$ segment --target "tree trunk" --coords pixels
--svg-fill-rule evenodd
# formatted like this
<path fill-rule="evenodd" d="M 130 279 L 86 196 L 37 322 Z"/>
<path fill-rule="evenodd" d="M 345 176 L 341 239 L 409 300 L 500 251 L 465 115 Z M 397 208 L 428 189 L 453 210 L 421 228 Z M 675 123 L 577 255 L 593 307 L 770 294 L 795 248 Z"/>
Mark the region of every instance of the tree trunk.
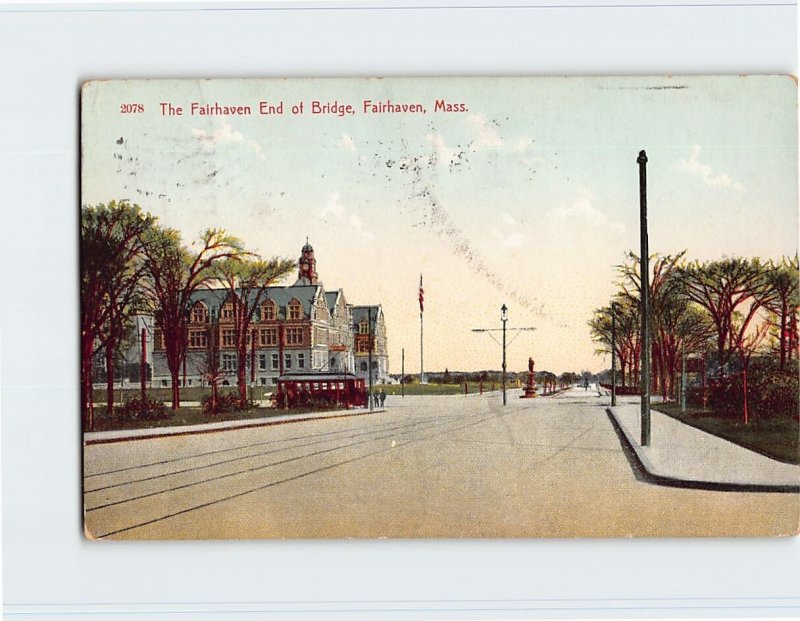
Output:
<path fill-rule="evenodd" d="M 84 339 L 81 363 L 81 412 L 84 417 L 88 431 L 92 431 L 94 427 L 93 404 L 93 387 L 92 380 L 93 358 L 94 354 L 92 340 L 91 338 Z"/>
<path fill-rule="evenodd" d="M 240 341 L 237 348 L 237 381 L 240 405 L 241 407 L 245 407 L 247 403 L 247 362 L 246 341 L 244 335 L 242 335 L 239 340 Z"/>
<path fill-rule="evenodd" d="M 171 404 L 171 410 L 178 410 L 180 402 L 180 378 L 179 365 L 176 365 L 175 368 L 170 368 L 171 382 L 171 391 L 172 395 Z"/>
<path fill-rule="evenodd" d="M 786 302 L 784 299 L 781 306 L 780 329 L 779 346 L 780 344 L 780 369 L 783 370 L 785 366 L 786 360 L 787 330 L 787 307 Z"/>
<path fill-rule="evenodd" d="M 106 347 L 106 359 L 107 403 L 106 413 L 109 417 L 113 414 L 114 402 L 114 352 L 111 341 L 113 339 L 109 338 Z"/>
<path fill-rule="evenodd" d="M 743 410 L 744 422 L 746 425 L 749 423 L 748 400 L 748 372 L 749 360 L 743 360 Z"/>

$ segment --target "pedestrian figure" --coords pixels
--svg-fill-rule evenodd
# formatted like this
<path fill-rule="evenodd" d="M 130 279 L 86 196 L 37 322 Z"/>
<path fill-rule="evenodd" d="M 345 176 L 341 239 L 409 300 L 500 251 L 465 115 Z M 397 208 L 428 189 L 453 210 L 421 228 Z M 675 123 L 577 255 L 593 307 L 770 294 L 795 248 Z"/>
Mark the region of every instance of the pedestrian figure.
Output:
<path fill-rule="evenodd" d="M 382 388 L 379 394 L 380 404 L 381 408 L 382 407 L 384 406 L 386 398 L 386 394 L 384 390 Z"/>

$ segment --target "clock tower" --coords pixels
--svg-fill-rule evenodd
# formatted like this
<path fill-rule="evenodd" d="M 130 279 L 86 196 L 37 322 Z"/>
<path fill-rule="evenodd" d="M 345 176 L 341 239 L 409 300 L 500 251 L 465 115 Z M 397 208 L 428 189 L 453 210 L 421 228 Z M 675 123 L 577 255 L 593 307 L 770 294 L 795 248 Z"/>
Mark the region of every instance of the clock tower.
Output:
<path fill-rule="evenodd" d="M 308 237 L 306 243 L 302 248 L 300 257 L 298 261 L 298 281 L 295 285 L 318 285 L 318 275 L 316 271 L 316 261 L 314 255 L 314 249 L 308 242 Z"/>

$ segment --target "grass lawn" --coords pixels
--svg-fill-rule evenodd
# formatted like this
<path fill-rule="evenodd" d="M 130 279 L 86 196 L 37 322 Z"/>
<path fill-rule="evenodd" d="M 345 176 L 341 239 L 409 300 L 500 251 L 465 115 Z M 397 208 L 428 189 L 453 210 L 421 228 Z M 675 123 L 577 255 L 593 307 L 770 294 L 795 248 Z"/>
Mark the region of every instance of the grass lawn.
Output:
<path fill-rule="evenodd" d="M 404 390 L 406 395 L 447 395 L 464 394 L 464 384 L 406 384 Z M 390 396 L 394 395 L 401 396 L 401 387 L 398 383 L 389 385 L 376 385 L 373 387 L 376 392 L 383 389 L 386 394 Z M 478 393 L 480 389 L 478 383 L 468 382 L 468 390 L 469 394 Z M 490 392 L 492 386 L 491 382 L 485 382 L 483 386 L 483 392 Z M 495 390 L 501 390 L 501 385 L 498 381 L 495 385 Z M 512 388 L 512 384 L 508 384 L 508 389 Z"/>
<path fill-rule="evenodd" d="M 679 404 L 656 404 L 653 408 L 687 424 L 779 461 L 794 464 L 800 464 L 800 426 L 797 421 L 784 417 L 776 417 L 761 420 L 756 417 L 747 425 L 739 420 L 715 417 L 712 411 L 687 407 L 686 412 L 681 414 Z"/>
<path fill-rule="evenodd" d="M 180 389 L 180 397 L 182 402 L 189 401 L 201 402 L 203 398 L 211 396 L 211 387 L 189 386 Z M 134 398 L 140 398 L 141 394 L 140 388 L 134 385 L 124 388 L 118 388 L 114 389 L 115 402 L 127 402 Z M 156 388 L 148 388 L 147 393 L 148 399 L 170 403 L 172 398 L 171 387 L 158 387 Z M 254 386 L 255 400 L 260 400 L 267 394 L 271 393 L 274 387 L 270 386 Z M 95 389 L 93 391 L 93 398 L 95 403 L 106 403 L 106 389 Z M 238 388 L 234 386 L 223 386 L 219 388 L 219 394 L 238 394 Z M 248 385 L 248 396 L 251 396 L 251 389 Z"/>
<path fill-rule="evenodd" d="M 95 413 L 95 426 L 94 431 L 106 431 L 194 425 L 227 421 L 257 419 L 281 416 L 287 414 L 301 414 L 313 412 L 324 412 L 324 409 L 300 408 L 293 408 L 288 410 L 273 408 L 255 408 L 238 412 L 230 412 L 213 415 L 207 414 L 199 407 L 182 407 L 176 410 L 171 410 L 167 407 L 164 412 L 173 414 L 170 418 L 159 420 L 138 420 L 132 419 L 120 420 L 113 417 L 109 420 L 100 407 Z M 342 409 L 343 408 L 330 408 L 332 411 Z"/>

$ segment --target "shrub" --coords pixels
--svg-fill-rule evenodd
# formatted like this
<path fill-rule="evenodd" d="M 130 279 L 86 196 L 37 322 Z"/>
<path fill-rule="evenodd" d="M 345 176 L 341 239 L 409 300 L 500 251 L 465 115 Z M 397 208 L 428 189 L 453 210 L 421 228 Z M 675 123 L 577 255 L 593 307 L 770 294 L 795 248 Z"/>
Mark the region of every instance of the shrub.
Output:
<path fill-rule="evenodd" d="M 212 397 L 209 396 L 203 399 L 202 404 L 204 413 L 209 414 L 214 414 L 243 411 L 257 407 L 255 402 L 248 400 L 243 403 L 241 402 L 237 393 L 224 393 L 218 395 L 215 410 L 212 406 Z"/>
<path fill-rule="evenodd" d="M 149 400 L 143 401 L 139 398 L 135 397 L 116 409 L 117 417 L 121 420 L 165 420 L 172 417 L 172 412 L 166 409 L 163 402 L 155 400 Z"/>

